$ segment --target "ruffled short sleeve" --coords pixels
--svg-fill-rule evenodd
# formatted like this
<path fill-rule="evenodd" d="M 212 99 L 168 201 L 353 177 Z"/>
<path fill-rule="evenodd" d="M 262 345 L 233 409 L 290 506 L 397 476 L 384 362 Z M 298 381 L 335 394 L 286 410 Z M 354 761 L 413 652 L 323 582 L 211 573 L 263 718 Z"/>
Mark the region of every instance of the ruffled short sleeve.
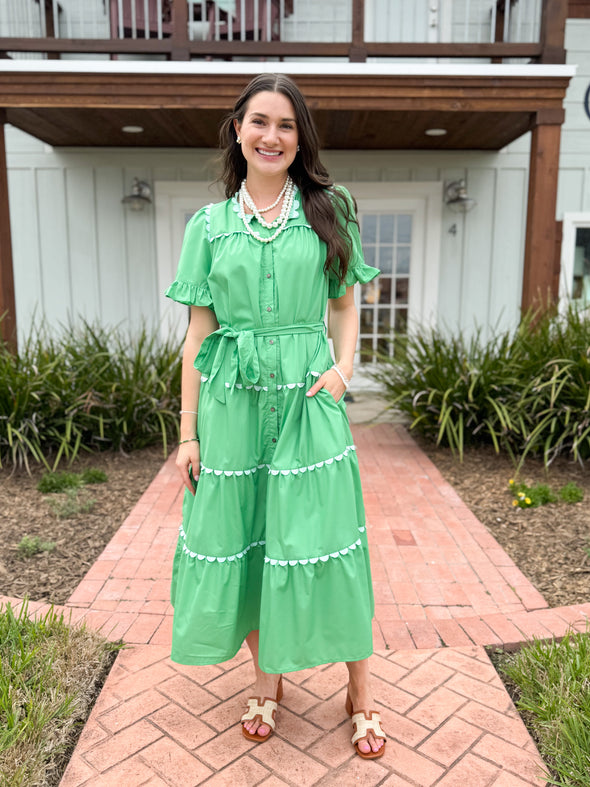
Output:
<path fill-rule="evenodd" d="M 166 296 L 182 304 L 208 307 L 213 308 L 213 302 L 208 282 L 208 278 L 211 267 L 211 252 L 209 236 L 209 216 L 210 206 L 206 206 L 193 215 L 187 224 L 175 280 L 165 291 Z"/>
<path fill-rule="evenodd" d="M 358 224 L 354 220 L 348 222 L 347 230 L 352 242 L 352 251 L 347 273 L 344 282 L 340 283 L 336 272 L 331 269 L 329 273 L 328 298 L 338 298 L 344 295 L 347 287 L 352 286 L 357 282 L 366 283 L 378 276 L 380 272 L 377 268 L 367 265 L 364 260 Z M 352 217 L 356 219 L 352 197 L 346 188 L 339 185 L 337 189 L 344 197 L 349 205 Z"/>

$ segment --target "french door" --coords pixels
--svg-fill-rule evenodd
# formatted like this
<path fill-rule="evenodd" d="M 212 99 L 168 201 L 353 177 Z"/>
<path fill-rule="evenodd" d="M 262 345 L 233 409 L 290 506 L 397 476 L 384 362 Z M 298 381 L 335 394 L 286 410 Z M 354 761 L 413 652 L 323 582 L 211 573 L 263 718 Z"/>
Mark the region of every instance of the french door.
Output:
<path fill-rule="evenodd" d="M 435 322 L 437 308 L 441 210 L 441 183 L 352 183 L 348 186 L 357 199 L 360 230 L 365 261 L 382 272 L 371 282 L 357 286 L 355 295 L 359 318 L 359 336 L 355 366 L 356 370 L 354 389 L 360 390 L 374 387 L 369 374 L 382 359 L 394 357 L 396 340 L 412 330 Z"/>

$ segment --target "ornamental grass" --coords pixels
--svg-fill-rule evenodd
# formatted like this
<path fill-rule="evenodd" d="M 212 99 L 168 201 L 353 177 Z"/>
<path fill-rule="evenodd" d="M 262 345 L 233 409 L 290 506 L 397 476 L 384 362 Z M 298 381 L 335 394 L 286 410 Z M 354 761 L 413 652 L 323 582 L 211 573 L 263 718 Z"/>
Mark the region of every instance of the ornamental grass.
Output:
<path fill-rule="evenodd" d="M 516 706 L 534 738 L 540 753 L 549 770 L 546 776 L 548 784 L 566 787 L 588 787 L 590 771 L 590 637 L 588 633 L 569 633 L 560 641 L 553 640 L 545 641 L 535 640 L 514 654 L 496 653 L 492 656 L 497 669 L 512 691 Z"/>
<path fill-rule="evenodd" d="M 72 461 L 80 451 L 119 450 L 126 452 L 161 442 L 166 454 L 168 441 L 177 435 L 180 400 L 181 346 L 177 340 L 162 341 L 156 331 L 150 333 L 144 328 L 132 336 L 120 328 L 110 329 L 82 322 L 78 325 L 65 328 L 57 335 L 50 334 L 45 326 L 35 329 L 22 344 L 17 354 L 12 353 L 8 346 L 0 344 L 0 467 L 5 465 L 30 469 L 30 462 L 40 463 L 49 469 L 56 469 L 61 459 Z"/>
<path fill-rule="evenodd" d="M 5 787 L 32 787 L 36 785 L 58 785 L 87 715 L 121 645 L 110 643 L 96 632 L 83 626 L 71 627 L 66 624 L 63 614 L 59 614 L 52 608 L 44 615 L 36 619 L 29 615 L 28 605 L 25 601 L 17 614 L 10 605 L 0 608 L 0 786 Z"/>
<path fill-rule="evenodd" d="M 526 315 L 516 329 L 485 339 L 480 329 L 469 335 L 452 335 L 441 329 L 418 331 L 397 339 L 395 358 L 382 358 L 373 376 L 383 387 L 390 406 L 408 417 L 409 427 L 438 444 L 448 446 L 462 459 L 466 446 L 492 444 L 497 452 L 506 451 L 521 464 L 528 454 L 542 458 L 547 467 L 557 456 L 567 456 L 582 462 L 590 456 L 590 323 L 587 312 L 570 306 L 565 315 Z"/>

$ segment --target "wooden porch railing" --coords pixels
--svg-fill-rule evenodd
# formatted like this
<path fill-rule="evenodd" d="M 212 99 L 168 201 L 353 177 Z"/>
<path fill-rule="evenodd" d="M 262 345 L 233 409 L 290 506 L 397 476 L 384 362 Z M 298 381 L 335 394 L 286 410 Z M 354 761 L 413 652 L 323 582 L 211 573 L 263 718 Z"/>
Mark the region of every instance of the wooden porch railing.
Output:
<path fill-rule="evenodd" d="M 455 42 L 421 42 L 369 41 L 365 35 L 365 0 L 352 0 L 352 20 L 350 40 L 333 42 L 269 40 L 242 40 L 228 35 L 229 40 L 192 40 L 189 34 L 189 5 L 186 0 L 165 0 L 172 11 L 166 35 L 157 37 L 122 37 L 112 34 L 111 38 L 82 38 L 60 37 L 55 36 L 56 22 L 52 11 L 56 6 L 56 0 L 34 0 L 46 4 L 48 22 L 45 37 L 0 37 L 0 57 L 7 57 L 9 53 L 41 53 L 50 58 L 59 58 L 61 54 L 129 55 L 162 56 L 170 60 L 188 60 L 198 58 L 217 58 L 230 59 L 234 57 L 258 59 L 289 57 L 345 58 L 351 62 L 363 62 L 370 58 L 449 58 L 453 59 L 474 58 L 500 62 L 507 58 L 524 60 L 536 63 L 565 63 L 564 39 L 568 0 L 542 0 L 542 15 L 538 40 L 532 43 L 506 42 L 504 17 L 516 0 L 497 0 L 494 10 L 495 41 L 487 43 Z"/>

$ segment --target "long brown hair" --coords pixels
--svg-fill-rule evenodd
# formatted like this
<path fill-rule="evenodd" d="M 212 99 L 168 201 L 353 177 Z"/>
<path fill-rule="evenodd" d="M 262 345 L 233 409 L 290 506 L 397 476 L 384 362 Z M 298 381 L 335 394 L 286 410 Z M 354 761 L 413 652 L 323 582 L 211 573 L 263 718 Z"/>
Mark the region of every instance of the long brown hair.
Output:
<path fill-rule="evenodd" d="M 226 198 L 230 198 L 238 191 L 247 171 L 247 163 L 236 140 L 234 120 L 241 124 L 245 115 L 250 99 L 259 92 L 277 92 L 288 98 L 294 108 L 300 149 L 289 169 L 289 174 L 300 190 L 304 213 L 314 231 L 326 243 L 327 253 L 324 270 L 334 269 L 342 283 L 346 275 L 352 252 L 352 243 L 347 230 L 348 223 L 355 220 L 351 205 L 341 192 L 336 189 L 319 157 L 319 140 L 316 128 L 305 100 L 297 85 L 288 77 L 282 74 L 261 74 L 251 80 L 237 100 L 233 110 L 224 120 L 220 129 L 220 146 L 222 150 L 222 173 L 220 179 L 225 185 Z"/>

